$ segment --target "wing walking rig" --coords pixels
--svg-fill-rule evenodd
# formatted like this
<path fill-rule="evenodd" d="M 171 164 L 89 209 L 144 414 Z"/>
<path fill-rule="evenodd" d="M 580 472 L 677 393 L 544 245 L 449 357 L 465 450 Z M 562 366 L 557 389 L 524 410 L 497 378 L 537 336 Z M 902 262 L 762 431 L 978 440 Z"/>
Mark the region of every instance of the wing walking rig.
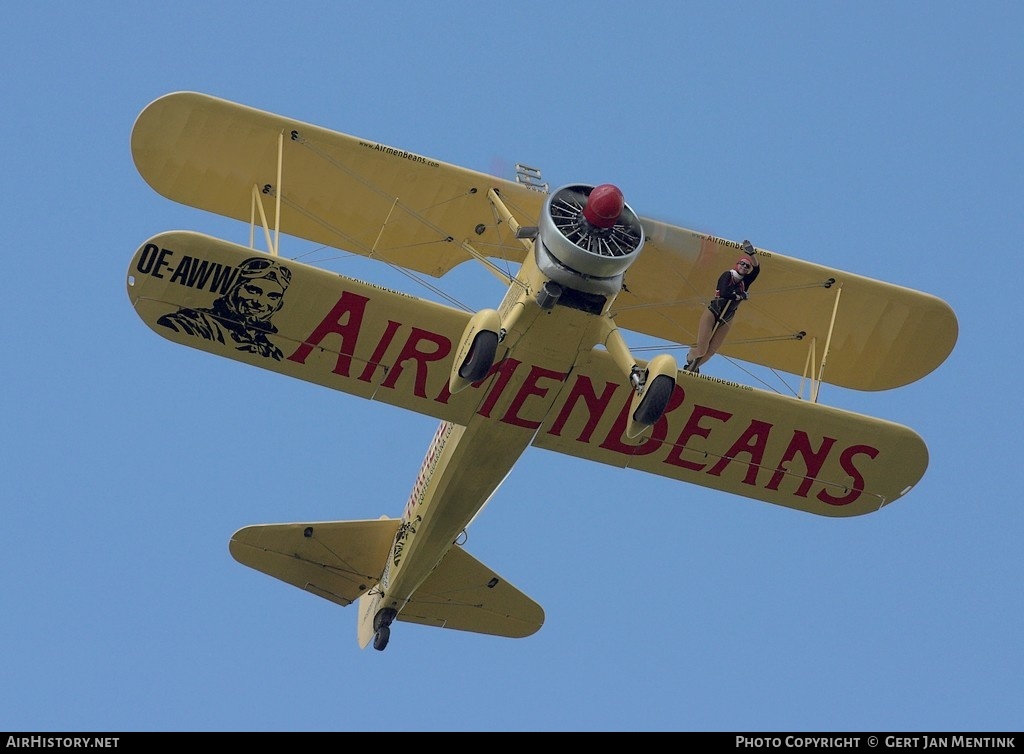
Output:
<path fill-rule="evenodd" d="M 233 534 L 228 547 L 237 561 L 345 607 L 358 600 L 358 644 L 384 650 L 394 620 L 509 637 L 531 636 L 544 624 L 543 608 L 464 549 L 460 537 L 530 445 L 622 468 L 630 468 L 818 515 L 843 518 L 875 511 L 908 493 L 924 474 L 929 456 L 922 438 L 904 426 L 822 405 L 817 400 L 823 382 L 866 392 L 895 388 L 922 378 L 946 360 L 958 336 L 952 308 L 934 296 L 757 249 L 762 269 L 757 293 L 736 318 L 722 355 L 801 378 L 800 394 L 788 396 L 681 370 L 669 351 L 693 342 L 698 319 L 720 271 L 731 266 L 741 244 L 637 216 L 614 184 L 568 184 L 550 191 L 529 168 L 523 181 L 507 181 L 409 152 L 197 93 L 179 92 L 159 98 L 142 110 L 130 140 L 136 167 L 152 189 L 175 201 L 250 224 L 248 247 L 187 230 L 161 233 L 140 244 L 128 268 L 127 294 L 144 323 L 171 341 L 440 420 L 400 518 L 246 526 Z M 469 259 L 484 264 L 507 288 L 495 307 L 468 312 L 279 256 L 281 232 L 439 279 Z M 626 341 L 631 332 L 667 343 L 650 361 L 637 357 Z M 255 250 L 255 231 L 261 229 L 268 251 Z"/>

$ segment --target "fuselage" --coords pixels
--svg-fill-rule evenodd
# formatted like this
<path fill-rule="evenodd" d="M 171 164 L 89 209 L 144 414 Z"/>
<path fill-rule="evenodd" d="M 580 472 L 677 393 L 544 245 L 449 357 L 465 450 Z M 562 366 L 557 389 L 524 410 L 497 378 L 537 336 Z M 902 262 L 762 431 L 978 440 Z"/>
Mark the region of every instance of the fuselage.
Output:
<path fill-rule="evenodd" d="M 442 421 L 430 445 L 402 515 L 402 522 L 380 580 L 378 597 L 373 609 L 389 608 L 400 611 L 503 481 L 532 440 L 580 354 L 596 346 L 603 332 L 597 315 L 558 305 L 545 311 L 535 302 L 536 293 L 547 280 L 530 258 L 498 309 L 503 323 L 509 324 L 496 361 L 484 383 L 502 379 L 518 382 L 506 385 L 495 404 L 486 402 L 490 391 L 478 390 L 482 403 L 467 426 Z M 539 365 L 526 372 L 512 368 L 521 363 Z"/>

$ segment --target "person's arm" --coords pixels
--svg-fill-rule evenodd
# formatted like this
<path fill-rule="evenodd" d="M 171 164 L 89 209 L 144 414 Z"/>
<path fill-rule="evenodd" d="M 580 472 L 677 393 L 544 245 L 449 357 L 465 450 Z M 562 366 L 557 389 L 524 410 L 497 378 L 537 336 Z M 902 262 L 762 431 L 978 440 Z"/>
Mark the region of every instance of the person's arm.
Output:
<path fill-rule="evenodd" d="M 759 265 L 756 251 L 755 249 L 749 240 L 745 240 L 741 245 L 742 250 L 750 257 L 756 269 Z"/>
<path fill-rule="evenodd" d="M 753 267 L 744 277 L 745 285 L 748 289 L 759 274 L 759 262 L 758 255 L 752 244 L 746 239 L 742 245 L 743 250 L 751 259 Z"/>

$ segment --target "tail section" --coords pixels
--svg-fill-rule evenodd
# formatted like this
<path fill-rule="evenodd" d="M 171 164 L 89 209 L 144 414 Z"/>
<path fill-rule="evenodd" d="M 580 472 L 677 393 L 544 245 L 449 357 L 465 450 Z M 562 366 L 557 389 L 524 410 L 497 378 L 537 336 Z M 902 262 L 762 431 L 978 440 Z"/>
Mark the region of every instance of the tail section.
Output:
<path fill-rule="evenodd" d="M 397 519 L 259 525 L 246 527 L 233 534 L 228 547 L 232 555 L 239 562 L 344 607 L 359 599 L 357 639 L 363 649 L 373 640 L 375 648 L 383 649 L 388 641 L 377 638 L 382 593 L 377 587 L 387 562 L 401 521 Z M 398 621 L 513 638 L 527 637 L 540 629 L 545 619 L 542 607 L 463 549 L 454 544 L 397 615 Z"/>

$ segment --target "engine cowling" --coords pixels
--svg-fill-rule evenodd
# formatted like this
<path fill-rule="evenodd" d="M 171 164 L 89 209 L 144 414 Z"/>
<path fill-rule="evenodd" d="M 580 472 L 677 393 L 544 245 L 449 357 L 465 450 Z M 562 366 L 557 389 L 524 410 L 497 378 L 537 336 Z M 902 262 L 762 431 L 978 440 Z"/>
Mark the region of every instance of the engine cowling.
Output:
<path fill-rule="evenodd" d="M 595 187 L 578 183 L 560 187 L 550 194 L 542 209 L 534 250 L 538 267 L 545 276 L 567 289 L 605 296 L 614 296 L 621 290 L 624 273 L 642 250 L 645 238 L 643 228 L 635 212 L 625 203 L 621 191 L 610 183 Z"/>

